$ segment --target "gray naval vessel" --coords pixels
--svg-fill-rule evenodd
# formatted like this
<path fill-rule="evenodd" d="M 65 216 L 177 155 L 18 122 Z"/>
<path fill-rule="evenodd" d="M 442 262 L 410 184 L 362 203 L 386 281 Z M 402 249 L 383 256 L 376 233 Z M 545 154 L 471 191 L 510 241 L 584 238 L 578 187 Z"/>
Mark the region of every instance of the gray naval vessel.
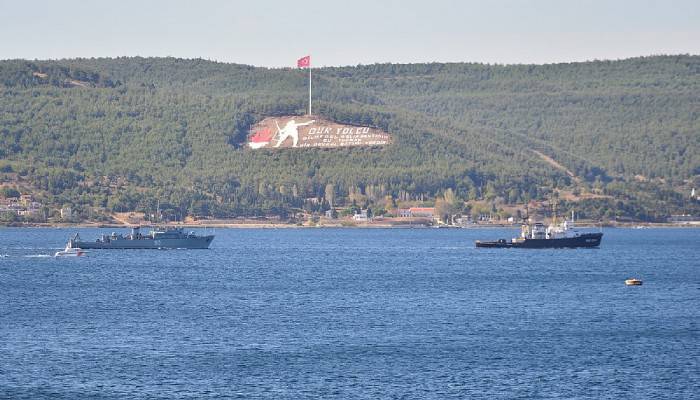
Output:
<path fill-rule="evenodd" d="M 535 223 L 534 225 L 522 224 L 520 237 L 508 241 L 505 239 L 499 239 L 495 241 L 483 241 L 477 240 L 475 243 L 476 247 L 489 248 L 577 248 L 581 247 L 588 248 L 596 248 L 600 246 L 603 236 L 603 232 L 581 232 L 575 227 L 573 211 L 572 213 L 571 220 L 566 220 L 561 224 L 557 225 L 553 224 L 548 227 L 541 223 Z"/>
<path fill-rule="evenodd" d="M 193 232 L 185 232 L 183 228 L 177 227 L 155 228 L 146 234 L 142 234 L 139 227 L 133 227 L 130 234 L 125 235 L 114 233 L 110 235 L 103 235 L 94 241 L 88 241 L 82 240 L 78 234 L 69 240 L 68 247 L 72 248 L 89 249 L 208 249 L 215 235 L 197 235 Z"/>

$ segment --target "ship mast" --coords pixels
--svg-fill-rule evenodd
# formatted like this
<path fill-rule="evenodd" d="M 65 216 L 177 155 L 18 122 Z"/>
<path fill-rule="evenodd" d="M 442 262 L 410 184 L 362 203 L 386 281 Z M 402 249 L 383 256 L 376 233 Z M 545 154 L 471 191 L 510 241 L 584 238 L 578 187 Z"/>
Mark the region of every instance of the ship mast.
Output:
<path fill-rule="evenodd" d="M 525 218 L 525 223 L 529 223 L 529 205 L 530 204 L 526 203 L 525 208 L 526 213 Z"/>

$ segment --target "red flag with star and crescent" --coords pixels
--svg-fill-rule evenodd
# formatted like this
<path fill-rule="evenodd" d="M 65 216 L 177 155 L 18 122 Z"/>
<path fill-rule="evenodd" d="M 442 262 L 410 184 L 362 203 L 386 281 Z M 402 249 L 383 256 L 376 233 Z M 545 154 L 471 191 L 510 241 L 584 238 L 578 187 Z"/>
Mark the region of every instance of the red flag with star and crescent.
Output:
<path fill-rule="evenodd" d="M 310 63 L 310 55 L 298 59 L 297 63 L 297 67 L 300 68 L 310 68 L 311 64 Z"/>

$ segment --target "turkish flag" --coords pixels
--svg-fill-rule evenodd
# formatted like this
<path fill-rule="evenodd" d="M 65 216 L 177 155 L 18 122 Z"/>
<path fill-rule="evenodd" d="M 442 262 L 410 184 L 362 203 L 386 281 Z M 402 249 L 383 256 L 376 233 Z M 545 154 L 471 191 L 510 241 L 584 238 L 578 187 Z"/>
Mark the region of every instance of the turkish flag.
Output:
<path fill-rule="evenodd" d="M 297 67 L 300 68 L 310 68 L 310 55 L 308 56 L 303 57 L 297 60 Z"/>

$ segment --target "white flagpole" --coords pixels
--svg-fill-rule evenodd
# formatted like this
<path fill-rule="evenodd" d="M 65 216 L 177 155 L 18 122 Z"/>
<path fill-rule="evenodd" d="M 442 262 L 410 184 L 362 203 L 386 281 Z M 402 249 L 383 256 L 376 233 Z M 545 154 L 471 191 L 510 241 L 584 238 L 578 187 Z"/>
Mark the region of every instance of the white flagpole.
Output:
<path fill-rule="evenodd" d="M 308 64 L 309 74 L 309 115 L 311 115 L 311 63 L 309 59 L 309 66 Z"/>

